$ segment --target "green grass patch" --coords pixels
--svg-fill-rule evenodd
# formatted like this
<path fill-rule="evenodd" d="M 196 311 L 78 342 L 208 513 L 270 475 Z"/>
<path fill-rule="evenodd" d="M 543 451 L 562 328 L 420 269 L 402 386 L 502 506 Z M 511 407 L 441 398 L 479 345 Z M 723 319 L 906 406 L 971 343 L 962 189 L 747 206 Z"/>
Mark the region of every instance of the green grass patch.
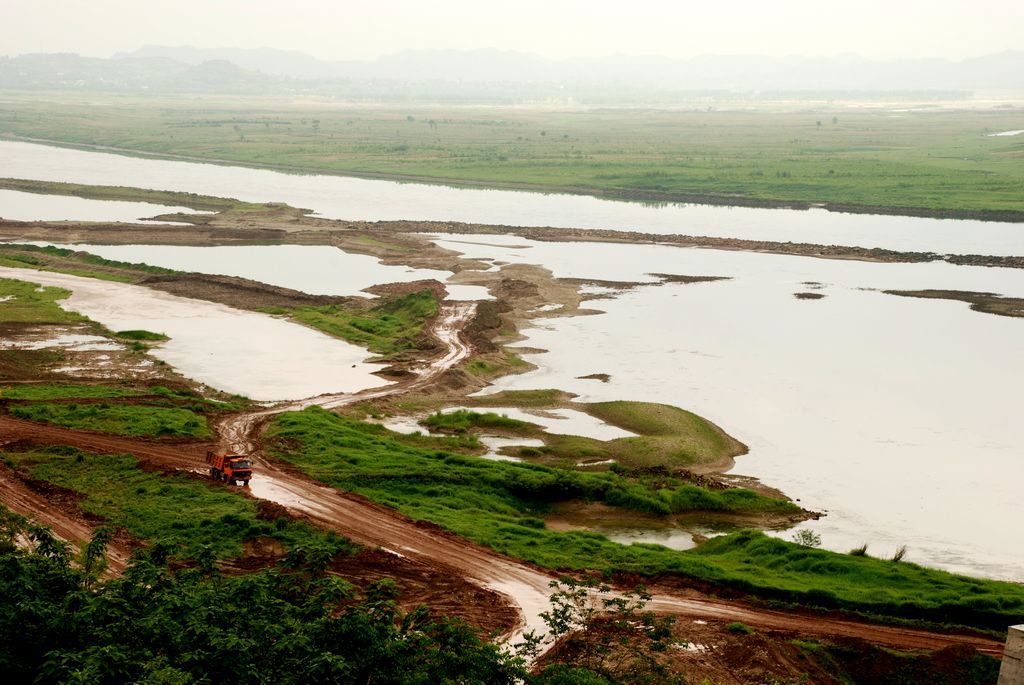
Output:
<path fill-rule="evenodd" d="M 71 292 L 65 289 L 52 287 L 44 287 L 34 283 L 18 280 L 0 278 L 0 316 L 0 322 L 21 323 L 71 323 L 87 321 L 87 319 L 79 314 L 62 309 L 56 302 L 70 296 Z"/>
<path fill-rule="evenodd" d="M 672 469 L 722 463 L 747 451 L 746 447 L 710 422 L 688 411 L 668 405 L 644 402 L 622 401 L 598 403 L 567 403 L 572 395 L 556 390 L 505 392 L 469 400 L 475 406 L 514 406 L 539 409 L 561 407 L 567 407 L 584 412 L 607 423 L 639 435 L 604 441 L 582 436 L 550 434 L 534 432 L 529 435 L 543 438 L 546 444 L 536 453 L 537 461 L 549 465 L 572 466 L 582 459 L 599 460 L 614 460 L 618 466 L 627 469 L 662 467 Z"/>
<path fill-rule="evenodd" d="M 475 377 L 486 379 L 491 379 L 500 376 L 525 370 L 530 364 L 518 356 L 506 350 L 480 356 L 475 356 L 461 367 L 466 372 Z M 518 391 L 526 393 L 533 391 Z"/>
<path fill-rule="evenodd" d="M 555 503 L 584 499 L 632 510 L 669 514 L 682 505 L 733 511 L 776 507 L 782 511 L 796 511 L 796 506 L 741 490 L 711 491 L 663 478 L 659 484 L 609 473 L 585 473 L 534 465 L 489 461 L 426 448 L 423 436 L 415 446 L 380 426 L 360 422 L 316 408 L 279 416 L 268 429 L 269 449 L 275 457 L 288 461 L 318 480 L 393 507 L 414 518 L 431 521 L 500 552 L 552 569 L 583 569 L 646 574 L 677 573 L 790 603 L 878 615 L 1004 629 L 1010 622 L 1024 620 L 1024 586 L 966 578 L 905 563 L 900 564 L 806 548 L 750 531 L 714 539 L 693 551 L 679 552 L 655 545 L 619 545 L 591 532 L 558 533 L 546 529 L 542 518 Z"/>
<path fill-rule="evenodd" d="M 245 410 L 249 405 L 249 399 L 238 395 L 229 396 L 229 399 L 212 399 L 206 398 L 188 389 L 171 389 L 161 386 L 151 386 L 149 390 L 151 394 L 166 398 L 180 406 L 184 406 L 197 413 L 225 412 L 235 412 Z"/>
<path fill-rule="evenodd" d="M 115 333 L 116 337 L 137 341 L 165 341 L 171 339 L 164 334 L 143 330 L 127 330 L 125 331 L 119 331 Z"/>
<path fill-rule="evenodd" d="M 559 406 L 563 403 L 569 401 L 575 396 L 562 390 L 552 389 L 541 389 L 535 390 L 504 391 L 481 397 L 467 398 L 467 402 L 471 402 L 476 406 L 507 406 L 527 408 L 547 408 Z"/>
<path fill-rule="evenodd" d="M 753 629 L 747 625 L 741 622 L 730 622 L 725 629 L 732 633 L 745 635 L 749 635 L 754 633 Z"/>
<path fill-rule="evenodd" d="M 421 423 L 432 430 L 459 433 L 465 433 L 474 428 L 484 428 L 514 430 L 529 427 L 528 423 L 491 412 L 482 413 L 465 410 L 459 410 L 452 412 L 438 412 L 427 417 Z"/>
<path fill-rule="evenodd" d="M 620 438 L 607 443 L 609 453 L 618 456 L 617 462 L 624 467 L 648 467 L 653 466 L 682 467 L 719 463 L 746 452 L 746 447 L 702 417 L 674 406 L 644 402 L 617 401 L 583 405 L 583 410 L 607 423 L 637 433 L 639 437 Z"/>
<path fill-rule="evenodd" d="M 77 385 L 46 383 L 11 385 L 0 387 L 0 398 L 22 400 L 44 401 L 49 400 L 83 398 L 106 398 L 127 397 L 141 394 L 137 391 L 129 389 L 108 386 L 90 385 Z"/>
<path fill-rule="evenodd" d="M 14 244 L 0 247 L 0 265 L 22 268 L 31 268 L 43 271 L 66 274 L 95 279 L 126 283 L 133 282 L 136 278 L 131 274 L 173 274 L 178 272 L 171 270 L 140 263 L 132 263 L 110 260 L 84 252 L 50 246 L 41 246 Z M 88 268 L 89 266 L 98 267 L 109 270 L 97 270 Z"/>
<path fill-rule="evenodd" d="M 415 348 L 422 334 L 425 323 L 438 313 L 438 303 L 432 291 L 422 291 L 389 300 L 368 309 L 351 309 L 336 305 L 269 309 L 264 311 L 274 314 L 286 314 L 302 323 L 383 355 L 393 354 Z"/>
<path fill-rule="evenodd" d="M 926 568 L 907 562 L 898 563 L 861 556 L 852 556 L 794 544 L 752 530 L 739 533 L 712 539 L 686 554 L 708 563 L 716 575 L 732 585 L 760 594 L 830 609 L 853 609 L 864 613 L 1005 630 L 1005 626 L 1024 619 L 1024 585 L 972 578 Z"/>
<path fill-rule="evenodd" d="M 256 502 L 228 489 L 186 475 L 153 473 L 141 470 L 136 459 L 127 455 L 98 455 L 67 447 L 55 447 L 51 449 L 6 453 L 7 457 L 33 477 L 74 491 L 84 496 L 78 505 L 87 513 L 102 517 L 112 526 L 123 527 L 132 535 L 147 541 L 169 543 L 178 558 L 196 558 L 212 554 L 215 559 L 240 556 L 244 541 L 262 536 L 278 539 L 289 548 L 314 545 L 328 547 L 338 551 L 348 548 L 347 543 L 335 535 L 288 519 L 260 520 Z"/>
<path fill-rule="evenodd" d="M 28 420 L 42 422 L 74 429 L 80 429 L 127 436 L 160 438 L 165 437 L 206 439 L 213 435 L 205 419 L 190 410 L 176 407 L 164 407 L 140 405 L 111 404 L 101 402 L 84 404 L 73 403 L 51 404 L 20 404 L 9 406 L 8 411 L 14 416 Z"/>

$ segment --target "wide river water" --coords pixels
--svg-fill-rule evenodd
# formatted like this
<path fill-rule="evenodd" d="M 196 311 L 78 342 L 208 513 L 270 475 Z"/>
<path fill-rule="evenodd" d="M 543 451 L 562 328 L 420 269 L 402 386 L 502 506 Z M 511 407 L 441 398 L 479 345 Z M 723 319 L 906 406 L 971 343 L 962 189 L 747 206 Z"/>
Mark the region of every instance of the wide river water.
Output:
<path fill-rule="evenodd" d="M 731 280 L 694 284 L 645 285 L 593 304 L 604 315 L 543 319 L 527 332 L 527 345 L 548 351 L 530 356 L 538 371 L 501 380 L 495 389 L 560 387 L 580 394 L 584 400 L 630 399 L 667 402 L 709 417 L 752 449 L 737 461 L 735 473 L 756 476 L 828 516 L 806 525 L 820 533 L 826 547 L 843 551 L 868 542 L 870 555 L 890 555 L 900 544 L 909 546 L 908 560 L 976 575 L 1024 581 L 1024 531 L 1014 523 L 1024 520 L 1021 380 L 1024 376 L 1024 321 L 974 312 L 963 302 L 904 298 L 882 293 L 881 289 L 958 289 L 1024 297 L 1024 270 L 928 264 L 881 264 L 663 246 L 541 243 L 505 236 L 436 236 L 440 244 L 475 257 L 546 265 L 559 277 L 654 282 L 651 273 L 724 276 Z M 140 159 L 0 142 L 0 155 L 9 176 L 183 190 L 260 201 L 284 201 L 342 219 L 453 219 L 491 223 L 597 227 L 828 242 L 950 252 L 1023 254 L 1024 225 L 833 214 L 826 212 L 672 206 L 658 208 L 569 196 L 454 189 Z M 281 247 L 280 273 L 302 270 Z M 192 253 L 179 269 L 209 262 L 202 251 Z M 610 383 L 576 378 L 593 373 L 610 373 Z M 797 291 L 825 295 L 817 300 L 796 299 Z"/>
<path fill-rule="evenodd" d="M 176 222 L 155 221 L 149 218 L 159 215 L 173 213 L 196 214 L 196 210 L 178 206 L 168 206 L 143 202 L 100 200 L 66 196 L 42 194 L 0 189 L 0 218 L 15 221 L 94 221 L 135 222 L 144 221 L 148 223 L 171 224 Z"/>
<path fill-rule="evenodd" d="M 153 160 L 0 140 L 0 164 L 6 177 L 103 185 L 120 185 L 230 197 L 253 202 L 285 202 L 296 207 L 311 209 L 323 217 L 356 220 L 430 220 L 525 226 L 614 229 L 664 234 L 680 234 L 877 247 L 900 250 L 999 255 L 1024 253 L 1024 224 L 837 213 L 820 210 L 763 209 L 685 204 L 645 204 L 606 200 L 585 196 L 458 188 L 444 186 L 369 180 L 338 176 L 289 174 L 265 170 L 176 161 Z"/>

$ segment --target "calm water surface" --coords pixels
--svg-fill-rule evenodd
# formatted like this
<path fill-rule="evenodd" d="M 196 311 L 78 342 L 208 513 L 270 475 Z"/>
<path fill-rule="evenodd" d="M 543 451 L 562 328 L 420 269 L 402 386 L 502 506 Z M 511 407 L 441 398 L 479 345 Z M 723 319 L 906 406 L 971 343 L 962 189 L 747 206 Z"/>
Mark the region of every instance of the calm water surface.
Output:
<path fill-rule="evenodd" d="M 153 348 L 151 355 L 168 363 L 184 375 L 223 391 L 245 395 L 256 400 L 270 401 L 305 398 L 329 392 L 353 391 L 390 384 L 372 373 L 385 365 L 363 363 L 371 354 L 363 349 L 306 327 L 268 316 L 201 300 L 186 298 L 139 286 L 27 269 L 0 267 L 0 276 L 68 289 L 73 294 L 61 303 L 67 309 L 78 312 L 114 330 L 142 329 L 167 334 L 171 339 Z"/>
<path fill-rule="evenodd" d="M 0 218 L 8 220 L 23 221 L 98 221 L 129 222 L 147 221 L 157 224 L 172 224 L 176 222 L 150 221 L 146 217 L 172 213 L 197 214 L 195 210 L 189 208 L 140 202 L 115 201 L 88 199 L 70 196 L 40 194 L 0 189 Z"/>
<path fill-rule="evenodd" d="M 550 262 L 557 273 L 594 274 L 607 264 L 621 278 L 640 275 L 641 268 L 675 266 L 673 273 L 731 276 L 733 280 L 689 285 L 644 286 L 611 299 L 592 302 L 604 315 L 547 319 L 527 331 L 527 345 L 548 351 L 528 357 L 539 370 L 498 380 L 492 391 L 556 387 L 578 393 L 582 402 L 624 399 L 659 401 L 684 407 L 707 417 L 750 446 L 750 455 L 739 458 L 735 472 L 759 477 L 829 516 L 807 525 L 821 534 L 826 546 L 843 552 L 867 541 L 873 554 L 890 555 L 902 543 L 910 547 L 909 559 L 934 566 L 986 576 L 1024 580 L 1024 533 L 1004 523 L 1024 519 L 1024 502 L 1017 485 L 1024 477 L 1020 440 L 1021 379 L 1024 375 L 1024 321 L 974 312 L 961 302 L 900 298 L 865 288 L 959 287 L 1024 295 L 1024 273 L 1013 270 L 840 262 L 770 255 L 638 246 L 546 245 L 560 256 Z M 826 295 L 822 300 L 797 300 L 792 294 L 810 290 Z M 576 378 L 591 373 L 610 373 L 609 384 Z"/>
<path fill-rule="evenodd" d="M 357 220 L 432 220 L 514 225 L 627 230 L 664 234 L 682 234 L 879 247 L 901 250 L 923 250 L 943 253 L 1024 254 L 1024 224 L 832 213 L 822 210 L 798 210 L 737 208 L 679 204 L 655 205 L 613 201 L 574 195 L 452 188 L 443 186 L 358 179 L 338 176 L 287 174 L 263 170 L 186 162 L 154 160 L 0 140 L 0 159 L 6 176 L 40 180 L 127 186 L 200 193 L 257 202 L 275 201 L 313 210 L 324 217 Z"/>
<path fill-rule="evenodd" d="M 376 284 L 432 279 L 445 283 L 450 299 L 459 300 L 493 299 L 485 287 L 449 284 L 445 282 L 452 272 L 383 264 L 372 256 L 348 253 L 330 246 L 287 245 L 267 246 L 210 246 L 110 245 L 76 244 L 60 246 L 89 252 L 108 259 L 146 264 L 184 271 L 242 277 L 315 295 L 367 296 L 362 290 Z"/>

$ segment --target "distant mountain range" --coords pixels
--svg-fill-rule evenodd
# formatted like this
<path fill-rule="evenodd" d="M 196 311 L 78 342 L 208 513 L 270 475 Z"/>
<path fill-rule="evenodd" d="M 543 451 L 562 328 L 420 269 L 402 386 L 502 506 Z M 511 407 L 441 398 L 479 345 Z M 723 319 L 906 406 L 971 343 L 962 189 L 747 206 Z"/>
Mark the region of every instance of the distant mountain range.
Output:
<path fill-rule="evenodd" d="M 365 61 L 323 61 L 300 52 L 286 50 L 147 46 L 109 59 L 88 58 L 70 54 L 34 54 L 0 59 L 0 89 L 65 88 L 92 90 L 174 92 L 271 93 L 304 92 L 358 97 L 508 100 L 567 98 L 583 102 L 637 98 L 669 99 L 680 94 L 825 94 L 894 92 L 961 96 L 980 91 L 1024 92 L 1024 51 L 1009 51 L 966 60 L 924 59 L 870 60 L 854 55 L 827 57 L 703 56 L 687 59 L 629 56 L 556 60 L 523 53 L 493 50 L 409 50 Z"/>

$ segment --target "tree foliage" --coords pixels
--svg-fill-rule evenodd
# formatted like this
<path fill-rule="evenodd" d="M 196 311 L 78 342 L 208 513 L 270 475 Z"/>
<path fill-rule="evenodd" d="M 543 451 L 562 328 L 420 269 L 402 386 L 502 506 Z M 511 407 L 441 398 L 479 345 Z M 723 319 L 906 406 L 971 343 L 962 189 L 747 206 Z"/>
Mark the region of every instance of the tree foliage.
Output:
<path fill-rule="evenodd" d="M 659 617 L 645 608 L 651 597 L 642 587 L 626 592 L 614 592 L 611 587 L 592 578 L 579 581 L 568 576 L 552 582 L 551 609 L 540 614 L 549 631 L 547 635 L 527 634 L 519 650 L 529 657 L 535 656 L 546 641 L 555 641 L 554 658 L 535 673 L 531 682 L 537 685 L 626 685 L 682 684 L 686 681 L 666 668 L 666 652 L 683 644 L 673 636 L 674 617 Z"/>
<path fill-rule="evenodd" d="M 511 683 L 523 675 L 520 661 L 481 639 L 465 623 L 431 616 L 424 607 L 406 614 L 397 608 L 395 586 L 389 581 L 377 582 L 360 594 L 348 583 L 324 572 L 323 559 L 298 553 L 291 557 L 289 565 L 232 578 L 221 574 L 209 563 L 172 571 L 166 563 L 170 549 L 158 545 L 136 558 L 122 577 L 97 583 L 100 552 L 109 533 L 103 532 L 87 545 L 77 565 L 67 546 L 48 532 L 4 511 L 0 520 L 0 676 L 5 683 L 320 683 Z"/>

